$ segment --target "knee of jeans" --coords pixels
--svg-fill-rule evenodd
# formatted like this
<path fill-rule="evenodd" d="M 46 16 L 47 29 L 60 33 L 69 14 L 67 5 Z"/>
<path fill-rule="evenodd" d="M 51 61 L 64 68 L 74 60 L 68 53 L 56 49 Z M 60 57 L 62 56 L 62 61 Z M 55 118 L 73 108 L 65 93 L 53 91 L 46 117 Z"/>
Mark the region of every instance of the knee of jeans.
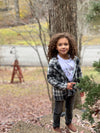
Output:
<path fill-rule="evenodd" d="M 59 115 L 61 115 L 62 111 L 61 109 L 59 110 L 54 110 L 54 114 Z"/>

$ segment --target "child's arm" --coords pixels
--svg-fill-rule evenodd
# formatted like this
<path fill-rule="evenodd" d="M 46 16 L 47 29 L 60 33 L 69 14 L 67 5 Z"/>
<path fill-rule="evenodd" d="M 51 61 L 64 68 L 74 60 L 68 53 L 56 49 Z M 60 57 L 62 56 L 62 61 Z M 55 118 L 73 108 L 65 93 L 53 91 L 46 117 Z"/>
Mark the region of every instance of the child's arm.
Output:
<path fill-rule="evenodd" d="M 67 83 L 65 83 L 61 82 L 56 79 L 56 75 L 54 74 L 54 70 L 53 66 L 49 65 L 49 67 L 47 73 L 47 79 L 50 84 L 54 87 L 58 88 L 59 89 L 65 90 L 67 87 Z"/>
<path fill-rule="evenodd" d="M 50 84 L 54 87 L 58 89 L 65 90 L 66 90 L 67 86 L 67 82 L 61 81 L 59 79 L 59 82 L 57 77 L 59 77 L 59 75 L 57 75 L 57 73 L 54 67 L 55 65 L 55 63 L 52 59 L 49 63 L 47 74 L 47 79 Z"/>
<path fill-rule="evenodd" d="M 80 82 L 80 78 L 82 77 L 82 73 L 80 65 L 80 61 L 78 57 L 76 62 L 77 64 L 77 82 Z"/>
<path fill-rule="evenodd" d="M 79 77 L 80 79 L 82 77 L 82 73 L 80 65 L 80 61 L 78 57 L 77 62 L 78 67 L 77 71 L 78 75 L 77 73 L 78 77 L 78 81 L 79 83 L 80 81 Z M 84 92 L 80 92 L 80 96 L 83 97 L 84 96 Z M 82 88 L 79 88 L 80 91 Z"/>
<path fill-rule="evenodd" d="M 55 74 L 55 72 L 54 65 L 51 63 L 49 63 L 49 65 L 47 73 L 47 77 L 48 81 L 52 86 L 57 88 L 60 89 L 64 90 L 69 89 L 74 89 L 72 87 L 74 86 L 72 85 L 76 83 L 72 82 L 68 83 L 66 82 L 62 82 L 57 80 L 57 74 Z"/>

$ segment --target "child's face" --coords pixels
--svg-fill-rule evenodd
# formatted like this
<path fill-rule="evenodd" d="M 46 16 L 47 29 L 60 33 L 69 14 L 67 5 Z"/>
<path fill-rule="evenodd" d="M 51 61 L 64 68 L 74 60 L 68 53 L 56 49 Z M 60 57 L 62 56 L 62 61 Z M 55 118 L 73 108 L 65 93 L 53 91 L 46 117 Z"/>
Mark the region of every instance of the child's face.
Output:
<path fill-rule="evenodd" d="M 63 57 L 64 55 L 64 58 L 67 54 L 68 56 L 69 46 L 69 42 L 67 38 L 60 38 L 57 43 L 57 47 L 56 48 L 60 56 Z"/>

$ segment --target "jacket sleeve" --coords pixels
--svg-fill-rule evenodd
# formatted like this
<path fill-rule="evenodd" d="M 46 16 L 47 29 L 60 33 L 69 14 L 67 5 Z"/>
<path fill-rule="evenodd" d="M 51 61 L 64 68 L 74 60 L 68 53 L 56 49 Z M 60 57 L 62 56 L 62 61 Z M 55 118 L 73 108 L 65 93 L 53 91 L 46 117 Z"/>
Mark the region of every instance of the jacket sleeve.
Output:
<path fill-rule="evenodd" d="M 82 73 L 80 65 L 80 61 L 78 57 L 76 62 L 77 64 L 77 82 L 80 83 L 80 78 L 82 77 Z M 77 88 L 80 90 L 82 90 L 82 88 Z"/>
<path fill-rule="evenodd" d="M 50 84 L 55 88 L 62 90 L 66 90 L 67 86 L 67 83 L 62 82 L 57 80 L 57 73 L 54 68 L 54 64 L 51 63 L 53 62 L 50 62 L 48 68 L 47 75 L 47 79 Z"/>
<path fill-rule="evenodd" d="M 82 77 L 82 73 L 80 65 L 80 61 L 78 57 L 77 59 L 77 77 L 78 79 Z M 80 81 L 80 80 L 79 79 L 79 81 Z"/>

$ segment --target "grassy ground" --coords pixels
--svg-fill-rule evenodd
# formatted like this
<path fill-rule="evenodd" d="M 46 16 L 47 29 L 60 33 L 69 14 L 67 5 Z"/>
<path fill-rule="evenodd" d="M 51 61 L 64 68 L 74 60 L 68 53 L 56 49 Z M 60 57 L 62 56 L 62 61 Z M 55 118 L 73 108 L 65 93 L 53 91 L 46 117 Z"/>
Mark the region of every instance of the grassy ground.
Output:
<path fill-rule="evenodd" d="M 36 94 L 43 94 L 44 92 L 45 89 L 46 91 L 46 87 L 44 79 L 42 73 L 42 69 L 40 68 L 22 68 L 22 71 L 24 79 L 25 82 L 21 84 L 16 84 L 17 81 L 19 81 L 18 77 L 16 76 L 18 75 L 16 75 L 14 80 L 15 84 L 10 84 L 12 72 L 13 68 L 11 67 L 6 68 L 2 67 L 0 71 L 0 83 L 1 81 L 0 85 L 1 83 L 0 88 L 0 95 L 5 95 L 10 93 L 11 94 L 14 96 L 23 96 L 27 95 L 31 94 L 30 95 L 35 93 Z"/>
<path fill-rule="evenodd" d="M 11 67 L 1 67 L 0 70 L 0 95 L 4 95 L 10 93 L 11 93 L 16 96 L 23 95 L 27 95 L 37 93 L 37 94 L 40 93 L 40 94 L 45 93 L 46 87 L 45 81 L 43 77 L 42 70 L 40 67 L 32 67 L 34 68 L 30 67 L 23 67 L 22 70 L 23 75 L 25 82 L 21 84 L 10 84 L 12 72 L 13 68 Z M 97 83 L 100 83 L 100 73 L 97 71 L 92 67 L 82 67 L 83 76 L 85 75 L 89 75 L 89 76 L 93 75 L 94 78 Z M 15 82 L 20 80 L 18 78 L 17 76 L 16 76 L 14 80 Z M 47 68 L 44 69 L 47 70 Z"/>
<path fill-rule="evenodd" d="M 4 28 L 0 29 L 0 45 L 11 45 L 9 44 L 18 45 L 28 45 L 28 43 L 32 44 L 33 45 L 40 45 L 41 43 L 39 38 L 39 34 L 38 25 L 36 24 L 31 24 L 23 26 L 18 26 L 11 28 Z M 84 45 L 88 44 L 86 45 L 91 45 L 100 44 L 100 37 L 98 36 L 94 37 L 96 38 L 92 37 L 94 38 L 87 36 L 83 36 L 82 40 L 82 44 Z M 47 30 L 48 24 L 44 22 L 43 24 L 43 22 L 41 23 L 43 30 L 43 32 L 45 36 L 46 40 L 46 44 L 48 44 L 49 38 L 49 34 L 48 36 Z M 88 40 L 90 41 L 87 41 Z"/>
<path fill-rule="evenodd" d="M 23 26 L 18 26 L 10 28 L 4 28 L 0 29 L 0 37 L 1 35 L 0 40 L 0 45 L 11 45 L 9 44 L 18 45 L 28 45 L 28 43 L 29 43 L 33 45 L 40 45 L 41 43 L 39 37 L 39 33 L 38 24 L 31 24 Z M 47 23 L 41 23 L 43 31 L 44 34 L 47 41 L 48 43 L 49 37 L 47 31 L 47 27 L 48 27 Z"/>

